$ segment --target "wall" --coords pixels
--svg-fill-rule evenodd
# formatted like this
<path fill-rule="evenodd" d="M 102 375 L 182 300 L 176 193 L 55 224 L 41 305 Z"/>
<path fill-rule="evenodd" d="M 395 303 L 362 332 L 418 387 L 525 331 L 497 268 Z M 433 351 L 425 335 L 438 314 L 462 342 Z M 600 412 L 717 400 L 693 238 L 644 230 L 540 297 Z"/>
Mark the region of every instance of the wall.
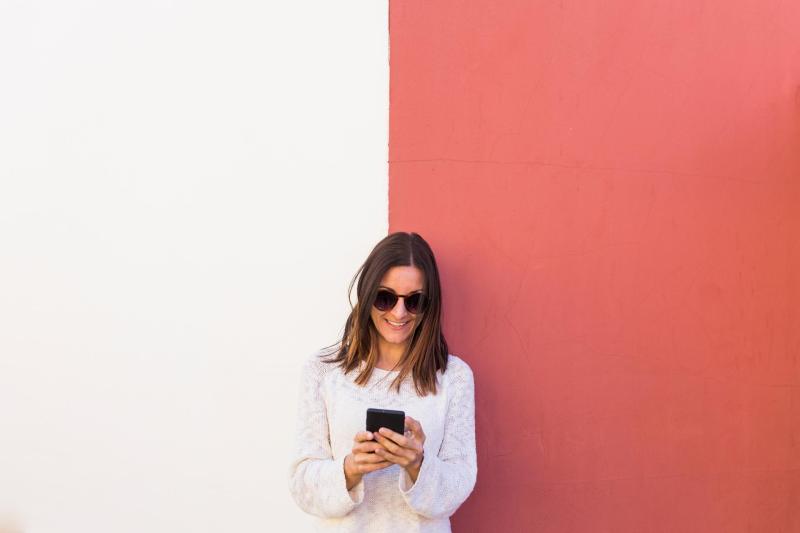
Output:
<path fill-rule="evenodd" d="M 4 2 L 0 7 L 0 455 L 0 529 L 38 533 L 303 531 L 309 520 L 293 503 L 286 484 L 300 362 L 339 335 L 348 309 L 346 283 L 374 244 L 387 231 L 388 37 L 386 2 L 105 2 Z"/>
<path fill-rule="evenodd" d="M 774 1 L 690 2 L 560 2 L 412 0 L 391 3 L 390 230 L 419 230 L 436 250 L 444 279 L 446 332 L 453 351 L 471 363 L 476 375 L 479 470 L 476 491 L 454 518 L 454 531 L 618 532 L 800 532 L 800 313 L 800 87 L 800 4 Z"/>

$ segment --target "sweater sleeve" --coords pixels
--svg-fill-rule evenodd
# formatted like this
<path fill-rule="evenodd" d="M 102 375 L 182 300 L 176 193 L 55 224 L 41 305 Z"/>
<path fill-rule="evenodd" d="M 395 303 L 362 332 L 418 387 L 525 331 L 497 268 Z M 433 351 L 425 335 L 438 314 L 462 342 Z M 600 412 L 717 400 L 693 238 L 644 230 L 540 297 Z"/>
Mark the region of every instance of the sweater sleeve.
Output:
<path fill-rule="evenodd" d="M 344 517 L 364 500 L 364 484 L 362 479 L 351 491 L 347 491 L 343 465 L 344 457 L 334 459 L 330 442 L 328 420 L 322 387 L 323 365 L 327 364 L 317 358 L 307 361 L 303 369 L 298 403 L 296 437 L 294 454 L 289 473 L 289 488 L 294 499 L 300 508 L 306 512 L 324 518 Z"/>
<path fill-rule="evenodd" d="M 466 363 L 459 360 L 457 368 L 449 368 L 448 372 L 453 371 L 451 386 L 453 390 L 448 403 L 443 440 L 438 455 L 425 454 L 416 482 L 413 482 L 404 469 L 400 473 L 400 491 L 409 507 L 417 513 L 427 518 L 443 518 L 451 516 L 466 499 L 472 491 L 476 482 L 477 470 L 474 415 L 474 381 L 472 372 Z"/>

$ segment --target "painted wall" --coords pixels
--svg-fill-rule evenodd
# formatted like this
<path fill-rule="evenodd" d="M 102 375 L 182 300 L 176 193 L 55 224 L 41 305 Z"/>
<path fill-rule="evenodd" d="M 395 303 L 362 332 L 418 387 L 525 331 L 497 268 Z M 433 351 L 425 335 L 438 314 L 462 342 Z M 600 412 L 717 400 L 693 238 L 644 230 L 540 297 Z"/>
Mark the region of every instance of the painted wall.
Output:
<path fill-rule="evenodd" d="M 3 2 L 0 6 L 0 411 L 0 531 L 35 533 L 308 531 L 309 521 L 290 498 L 287 478 L 300 364 L 309 354 L 339 337 L 347 313 L 347 282 L 371 248 L 387 231 L 388 37 L 386 2 L 109 2 Z"/>
<path fill-rule="evenodd" d="M 428 238 L 438 255 L 444 280 L 446 333 L 454 351 L 470 362 L 476 374 L 479 471 L 476 491 L 454 518 L 455 531 L 618 532 L 800 532 L 800 232 L 800 3 L 742 0 L 723 2 L 562 2 L 413 0 L 391 2 L 390 230 L 416 230 Z"/>

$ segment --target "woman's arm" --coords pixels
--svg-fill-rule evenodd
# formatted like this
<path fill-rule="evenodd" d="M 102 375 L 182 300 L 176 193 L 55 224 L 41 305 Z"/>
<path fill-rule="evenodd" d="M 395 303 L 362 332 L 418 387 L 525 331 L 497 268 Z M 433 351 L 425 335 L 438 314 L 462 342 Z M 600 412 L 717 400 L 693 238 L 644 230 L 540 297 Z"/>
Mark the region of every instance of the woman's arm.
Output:
<path fill-rule="evenodd" d="M 289 487 L 295 501 L 305 512 L 325 518 L 345 516 L 361 502 L 364 496 L 363 483 L 359 480 L 351 490 L 347 489 L 344 466 L 344 458 L 334 459 L 330 443 L 328 422 L 322 388 L 322 378 L 326 364 L 316 357 L 306 362 L 303 368 L 298 406 L 295 452 L 289 475 Z"/>
<path fill-rule="evenodd" d="M 450 517 L 467 498 L 474 488 L 477 474 L 474 415 L 474 381 L 472 372 L 468 365 L 459 359 L 456 364 L 449 365 L 451 394 L 448 403 L 443 440 L 438 454 L 425 454 L 415 482 L 404 469 L 400 475 L 400 491 L 408 505 L 417 513 L 428 518 Z"/>

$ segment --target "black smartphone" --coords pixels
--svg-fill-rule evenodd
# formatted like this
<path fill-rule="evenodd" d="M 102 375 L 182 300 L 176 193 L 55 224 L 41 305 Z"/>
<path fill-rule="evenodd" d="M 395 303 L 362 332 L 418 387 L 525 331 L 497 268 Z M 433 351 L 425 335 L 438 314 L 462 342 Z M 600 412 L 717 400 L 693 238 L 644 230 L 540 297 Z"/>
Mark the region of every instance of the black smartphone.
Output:
<path fill-rule="evenodd" d="M 405 434 L 405 415 L 404 411 L 382 409 L 372 408 L 368 408 L 366 416 L 366 430 L 374 433 L 378 431 L 381 427 L 385 427 L 401 435 Z"/>

